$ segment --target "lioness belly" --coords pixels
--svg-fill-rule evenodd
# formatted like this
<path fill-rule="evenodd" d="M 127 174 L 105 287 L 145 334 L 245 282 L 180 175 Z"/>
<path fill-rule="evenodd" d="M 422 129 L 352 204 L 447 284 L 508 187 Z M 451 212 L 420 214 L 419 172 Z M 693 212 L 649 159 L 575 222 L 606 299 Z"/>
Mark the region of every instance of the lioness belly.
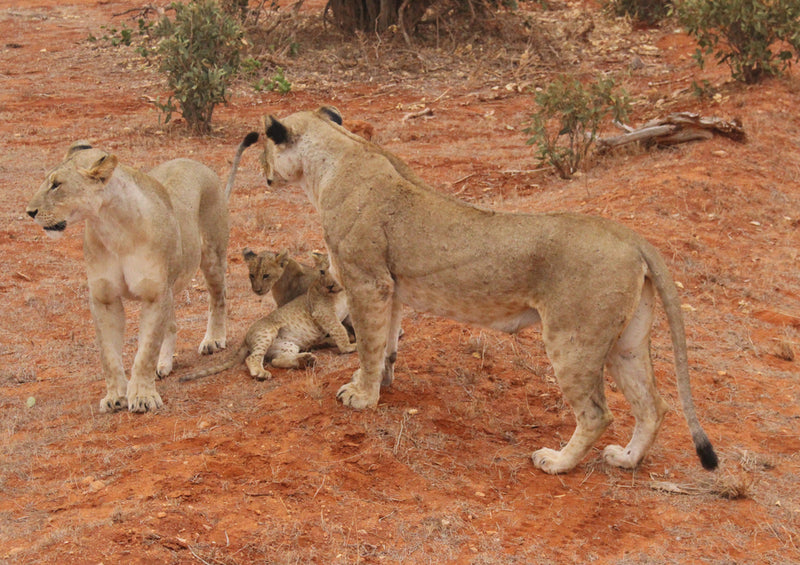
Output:
<path fill-rule="evenodd" d="M 480 325 L 511 333 L 539 322 L 540 318 L 537 310 L 517 299 L 492 293 L 490 290 L 469 292 L 449 291 L 445 288 L 423 284 L 418 281 L 398 278 L 396 282 L 398 296 L 402 302 L 415 309 L 462 322 Z"/>

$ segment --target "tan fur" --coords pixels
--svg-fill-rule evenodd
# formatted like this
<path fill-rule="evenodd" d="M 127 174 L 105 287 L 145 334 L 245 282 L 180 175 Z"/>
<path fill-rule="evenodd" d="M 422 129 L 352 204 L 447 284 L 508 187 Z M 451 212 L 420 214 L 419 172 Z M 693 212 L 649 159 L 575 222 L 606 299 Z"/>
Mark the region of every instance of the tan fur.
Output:
<path fill-rule="evenodd" d="M 242 344 L 235 355 L 220 365 L 184 376 L 179 380 L 186 381 L 198 379 L 227 370 L 244 361 L 252 377 L 258 380 L 270 379 L 271 375 L 264 367 L 264 361 L 270 361 L 273 366 L 283 368 L 302 368 L 316 363 L 316 357 L 307 350 L 327 343 L 331 338 L 342 354 L 356 351 L 356 345 L 350 343 L 347 332 L 340 322 L 347 314 L 346 298 L 342 288 L 329 272 L 329 263 L 326 255 L 316 254 L 315 261 L 316 278 L 304 294 L 283 305 L 251 325 Z"/>
<path fill-rule="evenodd" d="M 72 145 L 61 163 L 47 173 L 45 181 L 31 199 L 26 212 L 52 236 L 58 236 L 71 224 L 85 220 L 84 252 L 87 268 L 91 312 L 94 320 L 107 393 L 100 403 L 100 412 L 107 412 L 125 408 L 135 412 L 155 410 L 164 404 L 155 386 L 155 376 L 163 377 L 171 372 L 177 331 L 174 310 L 174 298 L 194 276 L 199 266 L 203 272 L 209 295 L 209 315 L 206 333 L 198 349 L 202 354 L 210 354 L 226 347 L 225 271 L 228 236 L 228 214 L 226 192 L 230 192 L 239 159 L 245 148 L 257 140 L 257 134 L 251 134 L 239 145 L 226 189 L 213 171 L 201 163 L 187 159 L 176 159 L 163 163 L 146 174 L 118 163 L 117 157 L 80 141 Z M 123 297 L 142 302 L 138 348 L 128 382 L 122 362 L 125 317 Z"/>
<path fill-rule="evenodd" d="M 314 267 L 308 266 L 298 262 L 289 256 L 287 249 L 279 253 L 271 251 L 263 251 L 257 254 L 246 247 L 243 251 L 243 256 L 248 267 L 252 291 L 258 295 L 264 295 L 271 292 L 274 300 L 279 307 L 304 294 L 312 283 L 318 278 L 318 270 Z"/>
<path fill-rule="evenodd" d="M 684 330 L 677 290 L 657 249 L 629 229 L 606 219 L 573 214 L 510 214 L 481 209 L 443 195 L 428 187 L 396 156 L 344 130 L 337 110 L 325 107 L 315 112 L 297 112 L 280 121 L 270 116 L 265 122 L 267 140 L 262 160 L 268 178 L 300 184 L 319 213 L 332 264 L 348 295 L 351 318 L 357 334 L 360 366 L 349 383 L 339 388 L 338 399 L 358 409 L 377 405 L 381 386 L 392 382 L 402 304 L 463 321 L 512 332 L 541 321 L 543 339 L 563 393 L 575 413 L 578 427 L 563 450 L 541 449 L 532 454 L 534 465 L 549 473 L 567 472 L 577 465 L 612 420 L 604 394 L 604 366 L 630 402 L 636 421 L 633 437 L 627 447 L 608 446 L 603 453 L 607 463 L 631 469 L 640 463 L 652 443 L 668 407 L 658 394 L 650 358 L 649 337 L 656 291 L 661 298 L 669 321 L 675 357 L 679 393 L 695 445 L 704 467 L 715 468 L 718 460 L 695 414 L 690 390 Z"/>

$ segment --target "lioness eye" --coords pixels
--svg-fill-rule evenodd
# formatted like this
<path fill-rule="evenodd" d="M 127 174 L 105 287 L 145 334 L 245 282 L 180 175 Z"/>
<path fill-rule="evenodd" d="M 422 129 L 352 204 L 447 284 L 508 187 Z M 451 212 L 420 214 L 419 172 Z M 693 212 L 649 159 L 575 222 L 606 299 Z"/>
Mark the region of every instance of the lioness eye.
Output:
<path fill-rule="evenodd" d="M 61 182 L 55 181 L 53 181 L 50 187 L 50 190 L 55 190 L 59 187 L 61 186 Z"/>

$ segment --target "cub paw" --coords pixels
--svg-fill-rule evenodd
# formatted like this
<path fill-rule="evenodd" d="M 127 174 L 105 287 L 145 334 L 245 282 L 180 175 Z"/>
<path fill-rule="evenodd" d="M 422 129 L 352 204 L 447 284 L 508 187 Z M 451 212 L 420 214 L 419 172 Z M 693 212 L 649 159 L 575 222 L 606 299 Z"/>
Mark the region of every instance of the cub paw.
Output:
<path fill-rule="evenodd" d="M 608 445 L 603 451 L 603 459 L 606 464 L 626 469 L 633 469 L 638 465 L 638 461 L 629 450 L 618 445 Z"/>
<path fill-rule="evenodd" d="M 270 372 L 262 368 L 256 371 L 252 376 L 254 380 L 261 381 L 271 380 L 272 376 Z"/>
<path fill-rule="evenodd" d="M 560 460 L 562 459 L 561 452 L 547 448 L 543 448 L 532 453 L 532 459 L 534 466 L 546 473 L 551 474 L 557 474 L 570 471 L 573 467 L 572 465 L 564 465 Z"/>
<path fill-rule="evenodd" d="M 298 355 L 296 359 L 297 365 L 298 368 L 303 369 L 307 367 L 311 367 L 315 366 L 317 362 L 317 357 L 310 353 L 306 352 Z"/>
<path fill-rule="evenodd" d="M 217 352 L 222 350 L 226 348 L 226 341 L 224 338 L 215 340 L 211 339 L 206 339 L 199 345 L 198 352 L 203 355 L 209 355 Z"/>
<path fill-rule="evenodd" d="M 124 396 L 107 395 L 100 401 L 99 410 L 102 413 L 112 413 L 127 408 L 127 398 Z"/>

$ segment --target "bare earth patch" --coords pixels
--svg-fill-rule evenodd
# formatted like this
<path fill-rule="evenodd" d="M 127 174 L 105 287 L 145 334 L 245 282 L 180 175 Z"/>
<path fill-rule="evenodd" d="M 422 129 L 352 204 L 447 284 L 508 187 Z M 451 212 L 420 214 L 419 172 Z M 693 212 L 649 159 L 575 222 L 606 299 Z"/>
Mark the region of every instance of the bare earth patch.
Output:
<path fill-rule="evenodd" d="M 165 98 L 162 79 L 130 48 L 86 41 L 104 26 L 137 23 L 115 13 L 142 6 L 129 0 L 71 2 L 40 0 L 23 4 L 0 1 L 0 294 L 0 561 L 12 563 L 715 563 L 800 563 L 800 281 L 800 83 L 796 74 L 751 87 L 728 84 L 724 67 L 699 71 L 691 59 L 692 41 L 672 28 L 632 31 L 625 22 L 608 19 L 594 2 L 557 3 L 544 13 L 537 2 L 520 2 L 539 22 L 527 43 L 475 38 L 456 49 L 430 42 L 415 52 L 397 38 L 393 48 L 368 37 L 323 48 L 299 37 L 300 57 L 275 52 L 294 88 L 288 96 L 256 91 L 245 80 L 236 86 L 231 104 L 216 111 L 212 137 L 189 136 L 179 122 L 163 128 L 149 98 Z M 663 252 L 682 288 L 695 400 L 701 420 L 722 459 L 717 473 L 701 470 L 679 409 L 668 332 L 661 313 L 654 331 L 654 362 L 662 393 L 673 407 L 650 454 L 634 473 L 605 467 L 598 451 L 607 443 L 626 443 L 633 423 L 621 392 L 608 388 L 609 403 L 617 419 L 583 463 L 567 476 L 547 476 L 533 469 L 529 454 L 540 447 L 558 448 L 574 427 L 535 329 L 511 336 L 407 311 L 394 384 L 374 411 L 357 412 L 340 406 L 333 396 L 355 369 L 357 358 L 322 350 L 317 368 L 295 371 L 273 370 L 273 381 L 255 382 L 243 367 L 191 384 L 177 382 L 190 369 L 213 362 L 195 352 L 205 328 L 206 300 L 201 277 L 179 298 L 176 370 L 157 385 L 166 405 L 155 414 L 97 413 L 104 390 L 88 307 L 80 227 L 53 243 L 24 213 L 28 198 L 73 140 L 87 139 L 141 169 L 176 156 L 194 156 L 225 176 L 235 145 L 269 113 L 280 115 L 333 103 L 356 125 L 370 124 L 375 140 L 401 156 L 435 187 L 481 205 L 520 211 L 573 210 L 610 217 L 641 232 Z M 589 77 L 604 70 L 629 70 L 622 83 L 636 98 L 633 126 L 676 110 L 742 120 L 748 135 L 746 144 L 719 137 L 666 150 L 629 150 L 605 156 L 569 183 L 538 167 L 522 130 L 534 108 L 531 88 L 544 85 L 551 73 L 570 69 Z M 324 246 L 317 219 L 299 188 L 267 189 L 253 150 L 246 154 L 231 199 L 232 229 L 229 253 L 229 350 L 241 340 L 249 324 L 275 305 L 251 293 L 240 249 L 287 248 L 297 257 Z M 691 82 L 706 79 L 720 90 L 716 99 L 693 96 Z M 125 357 L 129 368 L 136 343 L 136 321 L 127 327 Z M 320 25 L 318 44 L 338 36 Z M 309 1 L 303 10 L 319 12 L 323 3 Z"/>

